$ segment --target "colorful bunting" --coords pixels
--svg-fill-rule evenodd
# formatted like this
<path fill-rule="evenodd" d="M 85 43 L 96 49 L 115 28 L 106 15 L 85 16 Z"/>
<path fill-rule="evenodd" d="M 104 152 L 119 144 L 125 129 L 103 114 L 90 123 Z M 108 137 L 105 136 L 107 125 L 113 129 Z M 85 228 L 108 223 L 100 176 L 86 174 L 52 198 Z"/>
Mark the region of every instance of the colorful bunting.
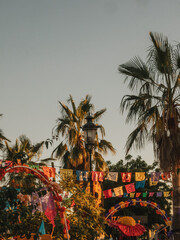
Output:
<path fill-rule="evenodd" d="M 119 187 L 113 188 L 115 195 L 116 196 L 124 195 L 123 194 L 123 187 L 121 186 Z"/>
<path fill-rule="evenodd" d="M 92 181 L 99 181 L 103 182 L 104 178 L 104 172 L 92 171 L 91 175 L 92 173 Z"/>
<path fill-rule="evenodd" d="M 60 169 L 60 173 L 62 180 L 66 180 L 64 179 L 68 177 L 71 178 L 73 175 L 73 170 L 71 169 Z"/>
<path fill-rule="evenodd" d="M 118 172 L 108 172 L 107 175 L 106 179 L 112 181 L 117 182 L 118 180 Z"/>
<path fill-rule="evenodd" d="M 43 171 L 45 175 L 49 178 L 52 178 L 50 177 L 55 178 L 55 175 L 56 169 L 51 167 L 43 166 L 42 169 L 43 167 Z"/>
<path fill-rule="evenodd" d="M 158 172 L 151 172 L 151 180 L 154 181 L 159 181 L 160 177 L 160 174 L 162 173 Z"/>
<path fill-rule="evenodd" d="M 112 190 L 110 189 L 103 191 L 103 194 L 106 200 L 106 198 L 111 198 L 112 196 Z"/>
<path fill-rule="evenodd" d="M 139 198 L 141 194 L 141 192 L 137 192 L 139 193 L 136 193 L 136 198 Z"/>
<path fill-rule="evenodd" d="M 145 180 L 145 172 L 135 172 L 135 181 L 141 181 Z"/>
<path fill-rule="evenodd" d="M 145 180 L 141 181 L 139 181 L 134 184 L 136 184 L 135 187 L 136 189 L 140 188 L 144 188 L 145 184 Z"/>
<path fill-rule="evenodd" d="M 168 197 L 170 193 L 171 192 L 164 192 L 164 197 Z"/>
<path fill-rule="evenodd" d="M 154 192 L 149 192 L 149 197 L 153 197 L 154 196 Z"/>
<path fill-rule="evenodd" d="M 162 192 L 156 192 L 156 197 L 162 197 Z"/>
<path fill-rule="evenodd" d="M 128 193 L 124 193 L 123 196 L 125 198 L 129 197 L 128 196 Z"/>
<path fill-rule="evenodd" d="M 125 186 L 127 193 L 135 192 L 135 188 L 134 183 L 129 184 L 125 185 Z"/>
<path fill-rule="evenodd" d="M 77 181 L 88 181 L 89 174 L 88 171 L 82 171 L 76 170 L 76 173 Z"/>
<path fill-rule="evenodd" d="M 122 181 L 122 182 L 127 183 L 127 182 L 131 182 L 131 178 L 132 174 L 131 172 L 126 173 L 124 172 L 121 173 Z"/>
<path fill-rule="evenodd" d="M 130 198 L 134 198 L 135 194 L 136 193 L 130 193 Z"/>
<path fill-rule="evenodd" d="M 149 180 L 149 186 L 156 186 L 158 183 L 158 181 L 152 181 L 150 177 Z"/>
<path fill-rule="evenodd" d="M 145 197 L 147 197 L 147 192 L 143 192 L 142 195 L 143 199 Z"/>

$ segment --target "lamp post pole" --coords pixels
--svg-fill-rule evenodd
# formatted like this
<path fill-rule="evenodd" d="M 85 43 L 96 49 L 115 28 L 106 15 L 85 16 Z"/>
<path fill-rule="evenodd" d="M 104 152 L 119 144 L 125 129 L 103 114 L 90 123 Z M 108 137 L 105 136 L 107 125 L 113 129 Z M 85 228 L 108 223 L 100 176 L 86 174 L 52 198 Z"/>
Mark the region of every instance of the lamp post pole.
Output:
<path fill-rule="evenodd" d="M 93 193 L 93 189 L 92 174 L 92 151 L 94 147 L 95 143 L 96 133 L 97 135 L 97 128 L 100 127 L 96 125 L 93 123 L 93 119 L 95 119 L 89 114 L 86 118 L 87 122 L 82 128 L 84 132 L 85 144 L 87 151 L 88 149 L 89 155 L 90 172 L 90 192 Z"/>
<path fill-rule="evenodd" d="M 93 195 L 93 188 L 92 175 L 92 149 L 89 150 L 89 154 L 90 168 L 90 191 Z"/>

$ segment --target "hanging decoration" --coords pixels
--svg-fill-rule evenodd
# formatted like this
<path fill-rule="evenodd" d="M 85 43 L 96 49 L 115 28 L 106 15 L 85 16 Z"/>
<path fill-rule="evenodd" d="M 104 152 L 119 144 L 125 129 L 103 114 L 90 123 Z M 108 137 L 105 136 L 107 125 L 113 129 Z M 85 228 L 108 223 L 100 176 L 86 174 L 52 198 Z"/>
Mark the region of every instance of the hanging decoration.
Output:
<path fill-rule="evenodd" d="M 146 230 L 144 226 L 136 222 L 132 217 L 126 216 L 125 217 L 121 217 L 116 221 L 113 220 L 109 221 L 108 222 L 109 226 L 112 227 L 116 228 L 117 230 L 125 236 L 128 237 L 137 237 L 143 235 Z"/>

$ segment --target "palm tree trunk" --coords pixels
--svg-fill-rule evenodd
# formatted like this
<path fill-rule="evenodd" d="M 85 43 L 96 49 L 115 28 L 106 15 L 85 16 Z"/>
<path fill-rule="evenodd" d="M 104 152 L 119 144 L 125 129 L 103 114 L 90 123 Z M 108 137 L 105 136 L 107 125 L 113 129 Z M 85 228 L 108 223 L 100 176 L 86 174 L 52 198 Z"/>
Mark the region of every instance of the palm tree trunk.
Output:
<path fill-rule="evenodd" d="M 174 240 L 179 240 L 180 238 L 180 165 L 176 165 L 173 170 L 173 203 L 173 215 L 172 224 L 172 228 L 174 235 Z"/>

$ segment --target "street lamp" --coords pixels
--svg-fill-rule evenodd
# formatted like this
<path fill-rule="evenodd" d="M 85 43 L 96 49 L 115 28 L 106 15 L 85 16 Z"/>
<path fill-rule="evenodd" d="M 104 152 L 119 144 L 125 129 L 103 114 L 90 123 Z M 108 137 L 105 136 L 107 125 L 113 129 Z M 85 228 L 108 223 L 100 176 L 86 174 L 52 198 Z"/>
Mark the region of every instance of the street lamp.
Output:
<path fill-rule="evenodd" d="M 90 188 L 91 194 L 93 190 L 92 179 L 91 173 L 92 169 L 92 158 L 91 158 L 93 147 L 94 149 L 96 135 L 97 131 L 97 127 L 98 128 L 100 127 L 96 125 L 93 123 L 93 119 L 94 119 L 90 114 L 85 118 L 87 121 L 87 122 L 82 128 L 84 132 L 85 142 L 86 149 L 88 150 L 90 158 Z"/>

